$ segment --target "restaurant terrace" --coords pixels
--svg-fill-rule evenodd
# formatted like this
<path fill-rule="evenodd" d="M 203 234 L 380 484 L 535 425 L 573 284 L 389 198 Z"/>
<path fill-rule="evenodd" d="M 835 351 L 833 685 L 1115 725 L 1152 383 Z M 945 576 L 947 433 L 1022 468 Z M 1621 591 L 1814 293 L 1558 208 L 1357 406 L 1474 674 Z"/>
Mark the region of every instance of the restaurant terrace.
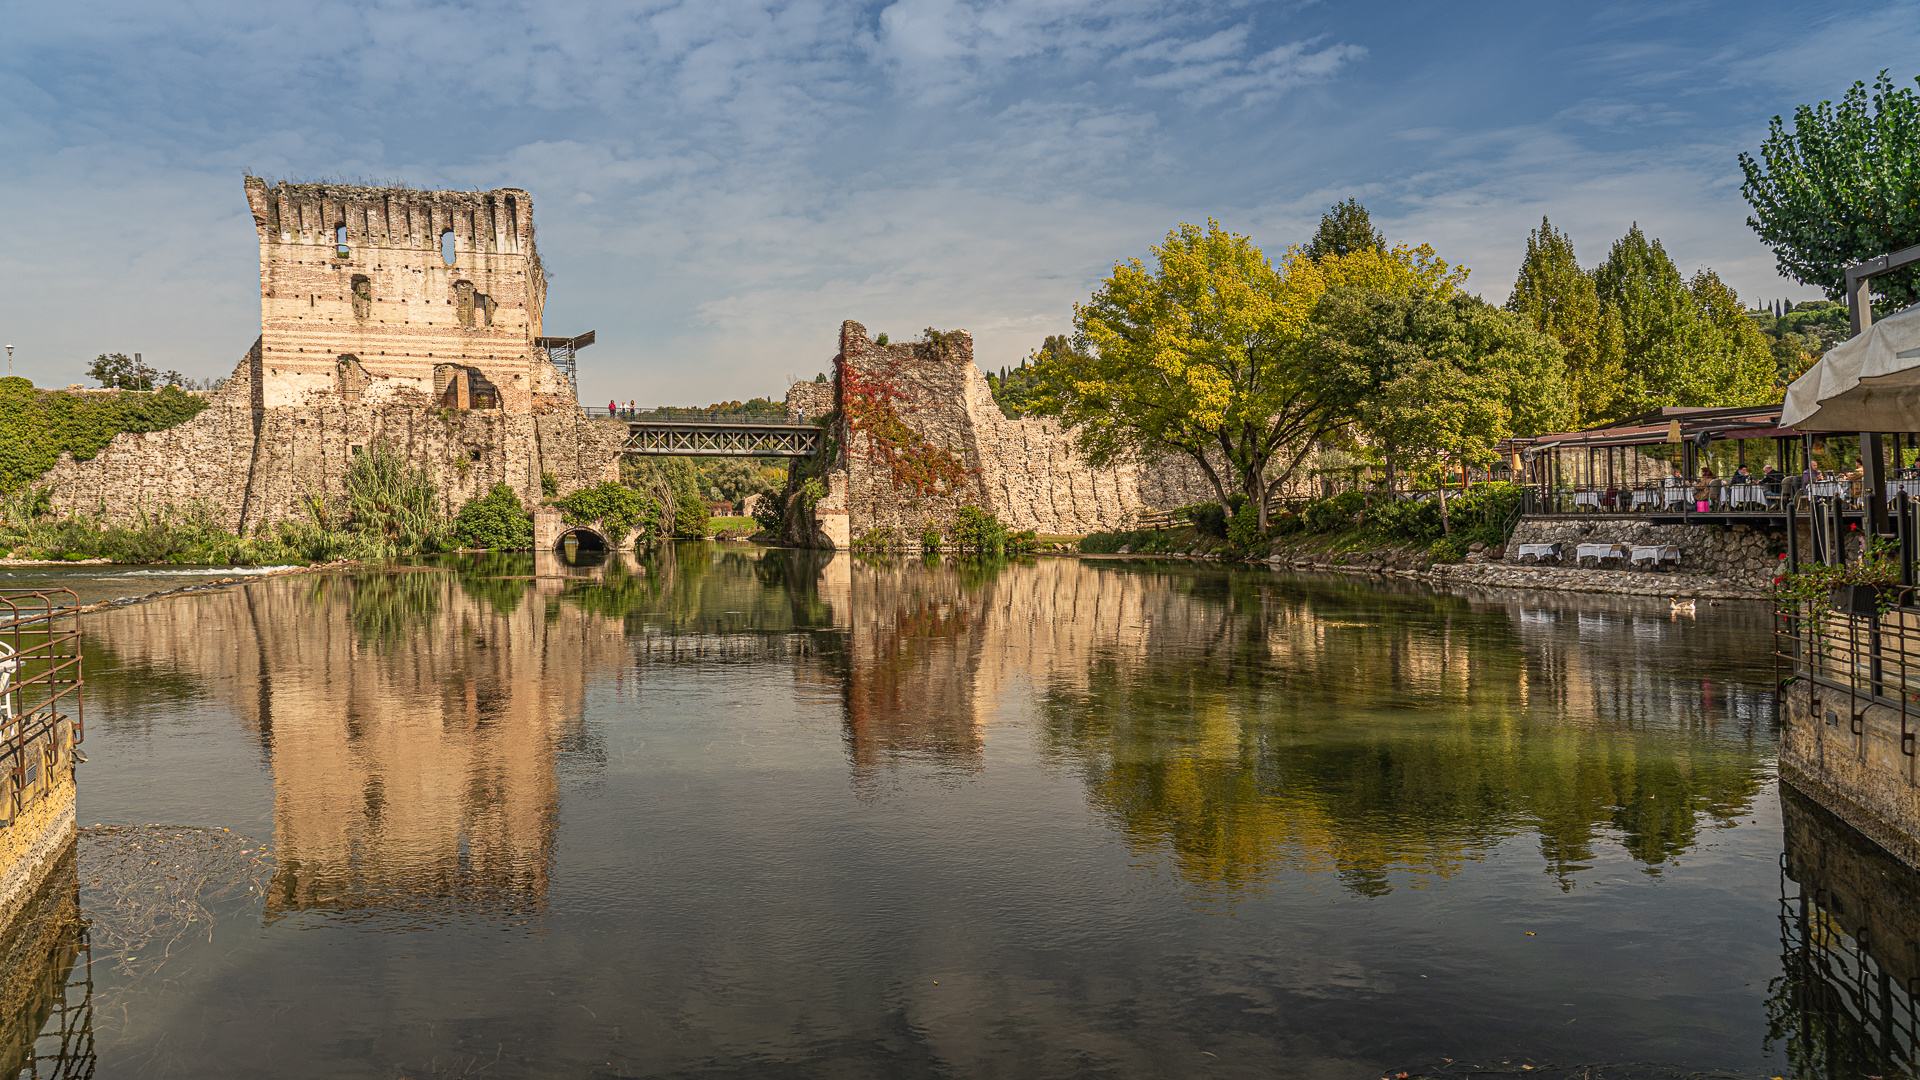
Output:
<path fill-rule="evenodd" d="M 1598 429 L 1511 439 L 1499 447 L 1527 488 L 1524 514 L 1551 516 L 1611 514 L 1631 515 L 1661 523 L 1763 523 L 1785 525 L 1796 508 L 1805 514 L 1812 500 L 1831 500 L 1843 514 L 1860 514 L 1862 495 L 1858 435 L 1799 431 L 1779 425 L 1783 405 L 1729 408 L 1667 407 Z M 1886 500 L 1892 504 L 1901 491 L 1920 499 L 1920 469 L 1915 469 L 1916 435 L 1895 433 L 1884 438 Z"/>

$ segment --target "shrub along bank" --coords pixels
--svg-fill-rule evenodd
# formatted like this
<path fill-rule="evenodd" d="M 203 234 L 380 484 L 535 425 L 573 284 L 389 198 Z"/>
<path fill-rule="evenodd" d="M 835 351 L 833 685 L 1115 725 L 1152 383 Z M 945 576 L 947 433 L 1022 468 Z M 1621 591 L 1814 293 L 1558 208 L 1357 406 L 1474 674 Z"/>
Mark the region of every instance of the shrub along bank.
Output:
<path fill-rule="evenodd" d="M 1250 506 L 1225 507 L 1218 503 L 1201 504 L 1176 512 L 1190 523 L 1186 527 L 1093 534 L 1079 542 L 1082 553 L 1153 553 L 1198 552 L 1245 559 L 1263 559 L 1273 555 L 1341 554 L 1364 551 L 1391 550 L 1397 559 L 1427 562 L 1459 562 L 1475 542 L 1491 547 L 1503 543 L 1521 502 L 1521 487 L 1509 483 L 1482 483 L 1465 493 L 1449 494 L 1446 510 L 1451 532 L 1443 530 L 1439 500 L 1389 500 L 1358 491 L 1291 505 L 1273 516 L 1271 534 L 1263 539 L 1254 530 Z"/>

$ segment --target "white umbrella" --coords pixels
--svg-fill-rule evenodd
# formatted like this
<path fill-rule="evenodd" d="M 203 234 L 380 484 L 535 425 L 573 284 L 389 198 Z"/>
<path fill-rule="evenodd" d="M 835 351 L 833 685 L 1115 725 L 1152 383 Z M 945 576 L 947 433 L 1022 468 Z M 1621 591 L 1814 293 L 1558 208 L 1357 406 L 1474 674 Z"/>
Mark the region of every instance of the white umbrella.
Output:
<path fill-rule="evenodd" d="M 1867 331 L 1832 348 L 1824 357 L 1788 387 L 1779 426 L 1809 431 L 1920 431 L 1920 305 L 1915 305 L 1874 323 Z"/>

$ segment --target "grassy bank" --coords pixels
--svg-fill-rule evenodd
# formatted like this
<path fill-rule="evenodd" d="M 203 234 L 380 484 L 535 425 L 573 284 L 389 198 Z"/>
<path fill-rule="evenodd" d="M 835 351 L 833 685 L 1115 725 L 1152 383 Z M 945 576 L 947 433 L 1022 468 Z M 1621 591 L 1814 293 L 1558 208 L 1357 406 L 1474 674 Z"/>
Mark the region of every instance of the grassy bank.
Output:
<path fill-rule="evenodd" d="M 1272 517 L 1268 535 L 1261 536 L 1248 506 L 1231 515 L 1218 502 L 1187 507 L 1177 513 L 1187 523 L 1164 529 L 1091 534 L 1079 542 L 1082 553 L 1205 554 L 1238 559 L 1265 559 L 1275 555 L 1328 561 L 1365 552 L 1402 566 L 1461 561 L 1476 542 L 1489 547 L 1504 543 L 1522 493 L 1515 484 L 1477 484 L 1472 492 L 1449 496 L 1447 529 L 1443 528 L 1438 501 L 1376 500 L 1359 491 L 1293 505 Z"/>

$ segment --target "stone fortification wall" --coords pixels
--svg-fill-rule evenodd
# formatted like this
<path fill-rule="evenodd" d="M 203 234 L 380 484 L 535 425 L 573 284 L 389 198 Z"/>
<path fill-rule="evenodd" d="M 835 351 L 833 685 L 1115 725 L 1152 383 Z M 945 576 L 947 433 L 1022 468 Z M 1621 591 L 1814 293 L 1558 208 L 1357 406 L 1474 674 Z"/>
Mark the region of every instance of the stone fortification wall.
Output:
<path fill-rule="evenodd" d="M 820 506 L 837 511 L 841 484 L 850 533 L 854 540 L 889 529 L 910 545 L 929 524 L 947 531 L 961 506 L 974 505 L 993 513 L 1011 528 L 1063 536 L 1130 527 L 1143 510 L 1174 507 L 1214 497 L 1198 468 L 1175 459 L 1098 468 L 1088 462 L 1056 420 L 1045 418 L 1008 419 L 993 400 L 986 379 L 974 362 L 972 340 L 965 330 L 947 331 L 938 341 L 881 345 L 872 342 L 861 323 L 843 322 L 831 403 L 840 410 L 836 461 L 830 464 L 829 486 L 835 497 Z M 900 484 L 869 436 L 848 423 L 850 384 L 854 395 L 878 385 L 892 400 L 893 412 L 935 452 L 949 452 L 965 471 L 965 477 L 921 492 Z M 825 404 L 820 383 L 795 384 L 788 396 L 790 417 Z"/>
<path fill-rule="evenodd" d="M 77 461 L 66 455 L 36 483 L 52 486 L 54 508 L 59 512 L 97 514 L 118 523 L 164 509 L 206 504 L 223 527 L 237 531 L 300 516 L 306 492 L 342 495 L 342 476 L 353 455 L 384 442 L 414 466 L 430 466 L 445 491 L 449 510 L 504 480 L 529 506 L 541 501 L 541 472 L 553 473 L 563 492 L 617 477 L 617 453 L 626 433 L 619 423 L 588 418 L 572 404 L 571 395 L 551 394 L 532 411 L 444 409 L 418 390 L 371 375 L 368 390 L 354 401 L 323 397 L 306 406 L 256 407 L 261 352 L 256 346 L 198 417 L 159 432 L 121 434 L 91 460 Z M 567 384 L 549 362 L 538 360 L 548 383 Z"/>

